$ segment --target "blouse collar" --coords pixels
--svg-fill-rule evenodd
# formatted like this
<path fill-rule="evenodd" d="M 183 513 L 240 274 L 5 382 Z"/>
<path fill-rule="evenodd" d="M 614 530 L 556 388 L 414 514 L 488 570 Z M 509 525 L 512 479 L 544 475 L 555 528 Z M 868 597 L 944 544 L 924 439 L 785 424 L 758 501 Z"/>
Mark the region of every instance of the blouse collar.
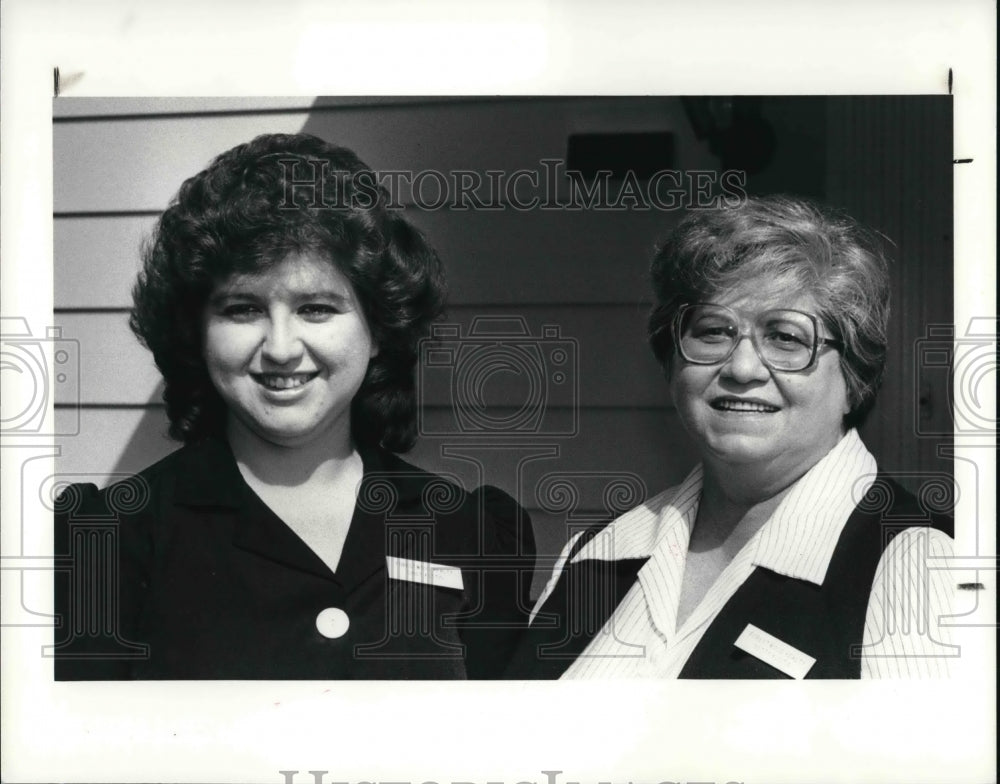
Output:
<path fill-rule="evenodd" d="M 875 480 L 878 465 L 853 428 L 824 457 L 796 482 L 767 522 L 746 546 L 754 548 L 753 563 L 784 575 L 822 584 L 839 537 L 850 515 Z M 697 516 L 703 477 L 702 466 L 698 464 L 681 484 L 655 496 L 613 521 L 574 555 L 572 562 L 591 559 L 608 561 L 650 557 L 667 542 L 669 532 L 678 525 L 686 526 L 686 540 Z"/>

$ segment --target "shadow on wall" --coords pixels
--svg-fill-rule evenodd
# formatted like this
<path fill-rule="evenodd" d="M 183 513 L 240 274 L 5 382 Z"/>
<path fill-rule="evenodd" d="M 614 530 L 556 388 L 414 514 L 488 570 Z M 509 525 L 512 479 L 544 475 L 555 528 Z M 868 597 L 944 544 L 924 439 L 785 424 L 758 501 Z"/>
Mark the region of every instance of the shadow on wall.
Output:
<path fill-rule="evenodd" d="M 151 465 L 179 448 L 181 444 L 167 436 L 169 424 L 162 402 L 163 385 L 161 381 L 144 411 L 114 469 L 115 473 L 129 474 L 138 472 Z"/>

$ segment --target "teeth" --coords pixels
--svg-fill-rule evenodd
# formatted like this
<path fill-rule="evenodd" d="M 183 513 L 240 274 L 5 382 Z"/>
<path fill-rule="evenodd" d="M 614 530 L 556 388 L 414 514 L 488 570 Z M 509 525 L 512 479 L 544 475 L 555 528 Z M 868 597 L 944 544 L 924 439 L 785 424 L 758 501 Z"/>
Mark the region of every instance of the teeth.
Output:
<path fill-rule="evenodd" d="M 720 400 L 713 404 L 715 408 L 722 410 L 743 411 L 761 413 L 768 413 L 778 411 L 776 407 L 770 406 L 760 403 L 747 401 L 727 400 Z"/>
<path fill-rule="evenodd" d="M 295 388 L 303 385 L 313 378 L 314 374 L 300 374 L 288 375 L 262 374 L 256 377 L 262 385 L 269 389 L 282 390 Z"/>

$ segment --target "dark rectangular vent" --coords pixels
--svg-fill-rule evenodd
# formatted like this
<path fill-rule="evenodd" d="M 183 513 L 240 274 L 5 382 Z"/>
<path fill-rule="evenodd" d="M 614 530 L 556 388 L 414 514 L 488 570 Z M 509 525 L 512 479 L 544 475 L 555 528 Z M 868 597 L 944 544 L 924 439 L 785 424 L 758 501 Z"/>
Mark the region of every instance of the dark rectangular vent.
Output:
<path fill-rule="evenodd" d="M 623 179 L 630 170 L 637 180 L 644 180 L 661 170 L 672 169 L 675 158 L 675 145 L 674 134 L 670 132 L 633 132 L 629 133 L 603 133 L 571 134 L 568 139 L 566 165 L 568 173 L 587 180 L 591 179 L 600 171 L 611 171 L 611 179 Z"/>

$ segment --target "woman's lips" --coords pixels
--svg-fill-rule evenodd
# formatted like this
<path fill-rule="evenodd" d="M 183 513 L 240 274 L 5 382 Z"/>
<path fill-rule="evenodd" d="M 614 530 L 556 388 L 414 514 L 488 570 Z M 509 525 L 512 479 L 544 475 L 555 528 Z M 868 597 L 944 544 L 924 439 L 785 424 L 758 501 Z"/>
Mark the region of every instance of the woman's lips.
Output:
<path fill-rule="evenodd" d="M 251 374 L 254 380 L 259 384 L 269 390 L 274 391 L 278 391 L 296 389 L 301 387 L 319 375 L 316 371 L 311 373 L 275 374 L 269 373 Z"/>
<path fill-rule="evenodd" d="M 709 403 L 714 410 L 724 411 L 754 413 L 775 413 L 781 409 L 766 402 L 752 399 L 730 398 L 716 398 Z"/>

